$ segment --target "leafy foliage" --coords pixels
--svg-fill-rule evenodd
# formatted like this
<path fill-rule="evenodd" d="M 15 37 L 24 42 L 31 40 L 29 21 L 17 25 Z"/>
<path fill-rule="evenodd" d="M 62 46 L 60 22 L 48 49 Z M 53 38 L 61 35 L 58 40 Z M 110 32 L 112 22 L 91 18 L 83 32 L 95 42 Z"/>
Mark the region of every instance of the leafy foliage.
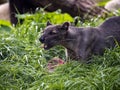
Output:
<path fill-rule="evenodd" d="M 65 22 L 63 21 L 68 21 L 73 22 L 73 18 L 72 18 L 67 14 L 61 14 L 60 11 L 55 12 L 51 13 L 43 12 L 45 11 L 41 10 L 40 11 L 33 15 L 25 14 L 27 15 L 18 15 L 19 19 L 20 18 L 26 19 L 25 20 L 22 25 L 19 25 L 19 24 L 15 27 L 11 26 L 7 24 L 7 26 L 12 30 L 8 31 L 5 31 L 3 27 L 0 34 L 1 41 L 0 39 L 0 90 L 119 90 L 120 88 L 120 48 L 119 46 L 115 48 L 112 50 L 106 50 L 105 54 L 102 56 L 93 56 L 92 61 L 92 63 L 88 64 L 83 64 L 79 62 L 75 61 L 70 61 L 67 63 L 56 68 L 55 72 L 51 73 L 48 72 L 46 68 L 47 61 L 56 56 L 61 57 L 59 58 L 65 59 L 64 50 L 64 48 L 60 47 L 56 47 L 48 51 L 46 51 L 41 48 L 41 44 L 38 39 L 42 33 L 47 21 L 49 20 L 53 23 L 55 24 Z M 96 18 L 88 22 L 87 21 L 83 24 L 82 25 L 80 21 L 77 26 L 96 26 L 101 23 L 102 23 L 104 19 Z M 101 22 L 95 22 L 99 20 Z"/>

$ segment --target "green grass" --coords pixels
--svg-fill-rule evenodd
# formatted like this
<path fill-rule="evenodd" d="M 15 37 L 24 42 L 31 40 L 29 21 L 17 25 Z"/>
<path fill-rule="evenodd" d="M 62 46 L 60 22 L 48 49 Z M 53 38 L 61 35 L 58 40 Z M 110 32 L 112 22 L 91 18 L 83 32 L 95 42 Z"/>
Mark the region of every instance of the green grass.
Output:
<path fill-rule="evenodd" d="M 15 27 L 11 26 L 7 23 L 6 26 L 11 30 L 6 32 L 6 28 L 0 28 L 0 90 L 120 90 L 120 48 L 119 46 L 112 50 L 106 50 L 105 54 L 102 56 L 94 56 L 92 59 L 92 63 L 88 64 L 83 64 L 76 61 L 71 61 L 57 68 L 56 68 L 55 72 L 51 73 L 47 71 L 46 67 L 47 61 L 56 56 L 65 59 L 64 48 L 62 47 L 55 47 L 50 50 L 46 51 L 42 48 L 41 49 L 41 44 L 38 39 L 42 33 L 47 21 L 50 20 L 52 23 L 57 24 L 65 22 L 63 21 L 68 21 L 73 22 L 74 19 L 69 16 L 70 15 L 64 14 L 60 14 L 60 12 L 59 11 L 51 13 L 47 13 L 41 10 L 37 13 L 33 15 L 25 14 L 27 15 L 21 15 L 23 16 L 18 15 L 19 18 L 25 18 L 24 24 L 20 25 L 19 24 Z M 77 26 L 96 26 L 103 22 L 105 20 L 101 18 L 94 18 L 96 19 L 91 19 L 91 21 L 86 21 L 83 25 L 79 22 Z M 2 23 L 2 25 L 5 24 L 6 23 Z"/>

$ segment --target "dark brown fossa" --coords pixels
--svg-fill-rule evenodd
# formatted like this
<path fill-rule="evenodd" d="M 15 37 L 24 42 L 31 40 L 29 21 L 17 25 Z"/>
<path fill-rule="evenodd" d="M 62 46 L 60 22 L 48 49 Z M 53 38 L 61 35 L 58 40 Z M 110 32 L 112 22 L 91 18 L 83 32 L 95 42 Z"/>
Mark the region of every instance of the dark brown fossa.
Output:
<path fill-rule="evenodd" d="M 66 22 L 61 25 L 53 25 L 49 22 L 47 22 L 47 26 L 44 31 L 43 35 L 40 37 L 40 41 L 44 44 L 44 49 L 49 49 L 53 47 L 53 46 L 60 45 L 64 46 L 67 49 L 68 55 L 71 59 L 79 60 L 85 62 L 94 54 L 95 55 L 102 55 L 104 52 L 105 48 L 111 48 L 115 47 L 117 41 L 119 45 L 120 43 L 120 16 L 115 16 L 117 17 L 112 17 L 108 19 L 103 23 L 100 26 L 96 27 L 78 28 L 79 27 L 70 26 L 68 22 Z"/>

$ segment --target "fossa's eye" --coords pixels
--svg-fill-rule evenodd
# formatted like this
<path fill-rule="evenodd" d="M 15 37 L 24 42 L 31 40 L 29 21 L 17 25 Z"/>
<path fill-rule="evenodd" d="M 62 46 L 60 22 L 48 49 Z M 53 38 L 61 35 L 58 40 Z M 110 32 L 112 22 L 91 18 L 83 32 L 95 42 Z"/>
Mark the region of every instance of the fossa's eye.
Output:
<path fill-rule="evenodd" d="M 53 34 L 57 34 L 57 32 L 58 31 L 54 30 L 50 32 L 51 36 Z"/>

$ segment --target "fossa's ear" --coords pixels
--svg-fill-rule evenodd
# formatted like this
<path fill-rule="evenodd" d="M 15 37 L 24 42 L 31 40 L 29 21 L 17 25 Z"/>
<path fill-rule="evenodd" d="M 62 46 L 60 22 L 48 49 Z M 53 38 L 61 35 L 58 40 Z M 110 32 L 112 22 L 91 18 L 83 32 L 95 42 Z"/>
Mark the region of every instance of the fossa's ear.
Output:
<path fill-rule="evenodd" d="M 47 20 L 46 26 L 52 25 L 49 20 L 48 22 Z"/>
<path fill-rule="evenodd" d="M 69 22 L 65 22 L 64 24 L 63 22 L 62 29 L 67 30 L 68 30 L 70 23 Z"/>

